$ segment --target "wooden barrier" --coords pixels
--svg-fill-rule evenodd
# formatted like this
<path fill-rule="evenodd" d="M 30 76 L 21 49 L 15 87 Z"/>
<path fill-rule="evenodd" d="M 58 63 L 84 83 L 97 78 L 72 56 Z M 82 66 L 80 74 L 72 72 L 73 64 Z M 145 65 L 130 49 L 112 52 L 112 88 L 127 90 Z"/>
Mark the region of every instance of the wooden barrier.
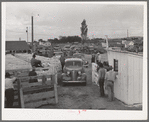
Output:
<path fill-rule="evenodd" d="M 44 75 L 32 76 L 28 76 L 30 69 L 21 69 L 19 70 L 8 70 L 5 72 L 10 72 L 16 76 L 17 78 L 17 83 L 16 87 L 18 92 L 18 98 L 19 106 L 22 108 L 34 108 L 39 107 L 45 104 L 51 103 L 53 98 L 55 98 L 55 99 L 54 103 L 58 103 L 57 86 L 57 76 L 56 72 L 54 75 L 54 73 L 50 75 Z M 30 79 L 38 79 L 38 82 L 30 83 L 29 82 Z M 46 69 L 44 68 L 37 68 L 36 71 Z"/>
<path fill-rule="evenodd" d="M 26 77 L 26 79 L 30 79 L 30 78 L 34 79 L 35 78 L 40 79 L 41 77 L 42 81 L 42 84 L 39 85 L 38 81 L 37 83 L 33 83 L 35 85 L 30 86 L 32 85 L 28 86 L 24 85 L 23 82 L 21 83 L 21 78 L 20 76 L 19 80 L 20 84 L 21 84 L 22 84 L 22 87 L 20 89 L 20 100 L 21 106 L 29 107 L 30 108 L 39 107 L 39 106 L 50 102 L 51 98 L 55 97 L 55 103 L 58 103 L 57 89 L 57 85 L 55 81 L 55 77 L 55 75 L 52 76 L 52 78 L 54 78 L 54 79 L 51 79 L 52 80 L 51 84 L 46 83 L 49 82 L 45 80 L 47 75 L 45 76 L 40 76 Z M 24 102 L 22 102 L 22 95 L 24 99 Z M 53 90 L 55 91 L 52 93 L 48 92 L 50 91 L 54 91 Z M 21 95 L 21 90 L 24 93 L 22 94 Z M 46 102 L 43 102 L 43 100 L 46 100 Z M 27 105 L 22 105 L 22 104 L 26 104 Z M 28 83 L 28 84 L 32 84 L 32 83 Z M 50 76 L 51 75 L 47 76 L 50 77 Z"/>

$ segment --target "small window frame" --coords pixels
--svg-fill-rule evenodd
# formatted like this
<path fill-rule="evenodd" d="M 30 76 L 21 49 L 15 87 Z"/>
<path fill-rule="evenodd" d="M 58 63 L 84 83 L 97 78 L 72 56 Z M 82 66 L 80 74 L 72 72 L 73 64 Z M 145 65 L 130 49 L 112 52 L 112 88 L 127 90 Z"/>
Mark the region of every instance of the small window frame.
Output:
<path fill-rule="evenodd" d="M 116 59 L 114 59 L 114 71 L 117 72 L 118 72 L 118 60 Z"/>

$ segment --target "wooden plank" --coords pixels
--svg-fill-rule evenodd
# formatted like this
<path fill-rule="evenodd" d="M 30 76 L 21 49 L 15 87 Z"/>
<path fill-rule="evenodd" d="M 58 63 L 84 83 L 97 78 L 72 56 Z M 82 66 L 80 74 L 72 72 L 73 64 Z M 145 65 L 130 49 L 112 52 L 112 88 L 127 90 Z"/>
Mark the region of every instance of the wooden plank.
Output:
<path fill-rule="evenodd" d="M 44 86 L 37 86 L 39 87 L 35 86 L 37 87 L 25 88 L 24 87 L 23 91 L 24 96 L 26 94 L 30 94 L 42 92 L 49 91 L 53 91 L 54 90 L 54 86 L 48 85 Z"/>
<path fill-rule="evenodd" d="M 119 67 L 120 65 L 118 72 L 120 69 L 121 76 L 120 74 L 121 78 L 120 76 L 121 80 L 120 78 L 120 84 L 118 85 L 120 85 L 119 89 L 120 97 L 119 95 L 120 100 L 124 102 L 125 101 L 124 96 L 124 77 L 125 73 L 124 64 L 124 54 L 121 54 L 121 56 L 119 52 L 120 58 L 121 57 L 119 61 L 118 59 Z"/>
<path fill-rule="evenodd" d="M 128 94 L 128 60 L 127 55 L 128 54 L 124 53 L 125 56 L 124 61 L 125 59 L 123 66 L 124 64 L 124 71 L 125 69 L 124 76 L 124 82 L 123 80 L 124 84 L 124 102 L 126 103 L 128 100 L 128 96 L 127 98 Z"/>
<path fill-rule="evenodd" d="M 17 84 L 18 88 L 17 86 L 17 92 L 15 89 L 15 94 L 18 95 L 18 102 L 20 107 L 21 107 L 21 103 L 20 98 L 21 100 L 20 93 L 20 89 L 21 87 L 20 80 L 17 80 Z"/>
<path fill-rule="evenodd" d="M 120 97 L 121 101 L 125 102 L 124 101 L 124 82 L 125 70 L 124 65 L 125 61 L 124 57 L 125 58 L 123 53 L 118 53 L 118 54 L 121 58 L 122 59 L 118 62 L 121 68 L 120 71 L 121 69 L 121 74 L 120 87 Z"/>
<path fill-rule="evenodd" d="M 118 61 L 118 71 L 120 74 L 119 80 L 118 83 L 119 87 L 118 88 L 118 95 L 119 93 L 118 97 L 119 95 L 119 100 L 124 101 L 123 96 L 123 88 L 124 90 L 123 86 L 123 82 L 124 72 L 125 72 L 123 68 L 123 62 L 124 58 L 123 54 L 117 53 L 117 57 L 116 58 Z"/>
<path fill-rule="evenodd" d="M 24 97 L 24 102 L 26 106 L 26 103 L 37 102 L 37 101 L 41 101 L 45 99 L 51 99 L 55 98 L 54 93 L 54 91 L 50 92 L 52 91 L 45 91 L 47 92 L 43 92 L 31 94 L 25 94 Z"/>
<path fill-rule="evenodd" d="M 140 83 L 139 76 L 139 70 L 134 70 L 134 79 L 133 83 L 134 81 L 133 88 L 133 99 L 134 97 L 133 101 L 133 105 L 135 103 L 139 103 L 140 96 L 139 91 L 139 86 L 140 88 L 139 83 L 140 85 L 139 81 Z M 139 65 L 139 64 L 138 63 L 138 65 Z"/>
<path fill-rule="evenodd" d="M 134 76 L 132 75 L 134 75 L 133 70 L 134 69 L 133 62 L 134 64 L 133 57 L 130 55 L 128 55 L 128 68 L 129 72 L 128 77 L 129 77 L 128 86 L 128 99 L 127 104 L 133 104 L 133 80 Z"/>
<path fill-rule="evenodd" d="M 122 71 L 121 66 L 121 55 L 120 55 L 117 53 L 113 52 L 111 53 L 115 53 L 113 59 L 113 67 L 114 65 L 114 59 L 118 59 L 118 78 L 117 78 L 115 83 L 114 86 L 114 93 L 116 98 L 120 100 L 121 100 L 121 76 L 122 78 L 121 73 L 121 69 Z M 116 57 L 116 55 L 117 55 L 117 56 Z"/>
<path fill-rule="evenodd" d="M 21 108 L 25 108 L 24 103 L 23 93 L 22 88 L 19 90 L 20 94 L 20 102 Z"/>
<path fill-rule="evenodd" d="M 134 78 L 133 83 L 134 81 L 133 86 L 134 84 L 133 89 L 133 96 L 134 100 L 133 98 L 133 103 L 139 103 L 139 57 L 137 56 L 135 56 L 133 57 L 134 61 L 134 75 L 133 73 Z"/>
<path fill-rule="evenodd" d="M 54 104 L 54 99 L 49 99 L 51 98 L 47 99 L 46 99 L 38 101 L 27 103 L 25 105 L 26 108 L 39 108 L 44 105 L 51 104 L 49 105 L 54 105 L 53 102 Z"/>
<path fill-rule="evenodd" d="M 54 90 L 55 102 L 57 105 L 58 101 L 57 88 L 57 74 L 54 75 L 55 78 L 54 81 L 55 79 L 54 84 Z"/>
<path fill-rule="evenodd" d="M 32 68 L 23 69 L 25 68 L 21 69 L 17 69 L 9 70 L 5 70 L 8 72 L 27 72 L 32 70 Z M 51 67 L 39 67 L 34 69 L 37 71 L 42 71 L 47 70 Z"/>
<path fill-rule="evenodd" d="M 35 79 L 42 79 L 43 77 L 44 76 L 47 78 L 51 78 L 53 76 L 49 75 L 38 75 L 40 76 L 30 76 L 18 77 L 18 79 L 22 80 L 26 81 L 24 80 Z"/>
<path fill-rule="evenodd" d="M 6 70 L 6 72 L 28 72 L 32 70 L 33 69 L 27 69 L 29 68 L 25 69 L 17 69 L 13 70 L 15 69 L 11 70 Z"/>
<path fill-rule="evenodd" d="M 54 91 L 55 101 L 56 105 L 58 103 L 58 99 L 57 90 L 57 84 L 54 84 Z"/>
<path fill-rule="evenodd" d="M 26 82 L 22 82 L 22 88 L 27 88 L 39 86 L 42 86 L 42 82 L 36 82 L 32 83 Z M 46 81 L 46 83 L 45 81 L 46 85 L 52 85 L 52 81 Z"/>
<path fill-rule="evenodd" d="M 23 89 L 26 88 L 39 86 L 42 86 L 42 82 L 28 83 L 30 82 L 22 82 L 22 84 L 21 84 Z"/>

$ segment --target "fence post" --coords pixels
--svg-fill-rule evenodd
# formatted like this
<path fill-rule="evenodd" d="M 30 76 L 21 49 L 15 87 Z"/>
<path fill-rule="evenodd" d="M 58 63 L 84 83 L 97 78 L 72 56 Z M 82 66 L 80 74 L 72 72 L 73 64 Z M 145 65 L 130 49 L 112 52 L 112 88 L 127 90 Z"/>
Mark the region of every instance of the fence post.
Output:
<path fill-rule="evenodd" d="M 17 79 L 17 87 L 18 95 L 18 99 L 19 107 L 21 107 L 20 96 L 20 81 L 21 80 Z"/>
<path fill-rule="evenodd" d="M 56 105 L 58 103 L 58 99 L 57 88 L 57 74 L 55 74 L 54 77 L 55 77 L 54 80 L 54 89 L 55 99 Z"/>
<path fill-rule="evenodd" d="M 21 84 L 21 80 L 19 79 L 17 83 L 18 83 L 18 92 L 19 106 L 22 108 L 24 108 L 24 103 L 23 92 Z"/>
<path fill-rule="evenodd" d="M 24 102 L 23 91 L 21 87 L 20 90 L 20 98 L 21 108 L 25 108 Z"/>
<path fill-rule="evenodd" d="M 46 85 L 47 78 L 46 78 L 44 74 L 42 77 L 42 85 Z"/>

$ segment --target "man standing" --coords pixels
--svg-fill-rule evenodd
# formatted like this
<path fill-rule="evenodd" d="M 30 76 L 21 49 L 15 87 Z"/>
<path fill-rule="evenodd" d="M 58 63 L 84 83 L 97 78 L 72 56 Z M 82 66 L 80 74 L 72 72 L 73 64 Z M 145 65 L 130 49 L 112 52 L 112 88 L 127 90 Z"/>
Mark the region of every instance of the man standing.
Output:
<path fill-rule="evenodd" d="M 95 63 L 95 54 L 92 54 L 91 62 L 94 63 Z"/>
<path fill-rule="evenodd" d="M 63 70 L 64 65 L 65 63 L 65 59 L 64 54 L 63 52 L 60 58 L 61 65 L 62 67 L 62 72 Z"/>
<path fill-rule="evenodd" d="M 13 107 L 14 97 L 14 88 L 13 83 L 15 82 L 16 78 L 16 77 L 11 78 L 9 73 L 7 72 L 6 71 L 5 78 L 5 92 L 6 104 L 6 108 L 12 108 Z"/>
<path fill-rule="evenodd" d="M 108 91 L 108 95 L 109 101 L 113 101 L 114 99 L 114 81 L 115 83 L 116 76 L 118 73 L 113 71 L 112 69 L 113 69 L 111 65 L 109 68 L 109 70 L 106 74 L 105 76 L 106 84 L 106 88 Z"/>
<path fill-rule="evenodd" d="M 31 66 L 34 67 L 42 67 L 41 61 L 36 59 L 35 60 L 36 56 L 34 53 L 31 60 Z"/>
<path fill-rule="evenodd" d="M 103 67 L 103 66 L 102 62 L 100 65 L 100 69 L 98 71 L 99 76 L 98 77 L 98 81 L 100 88 L 100 94 L 102 98 L 104 95 L 104 82 L 106 71 Z"/>
<path fill-rule="evenodd" d="M 96 64 L 101 63 L 101 56 L 99 52 L 98 51 L 96 58 L 96 63 L 98 63 Z"/>

